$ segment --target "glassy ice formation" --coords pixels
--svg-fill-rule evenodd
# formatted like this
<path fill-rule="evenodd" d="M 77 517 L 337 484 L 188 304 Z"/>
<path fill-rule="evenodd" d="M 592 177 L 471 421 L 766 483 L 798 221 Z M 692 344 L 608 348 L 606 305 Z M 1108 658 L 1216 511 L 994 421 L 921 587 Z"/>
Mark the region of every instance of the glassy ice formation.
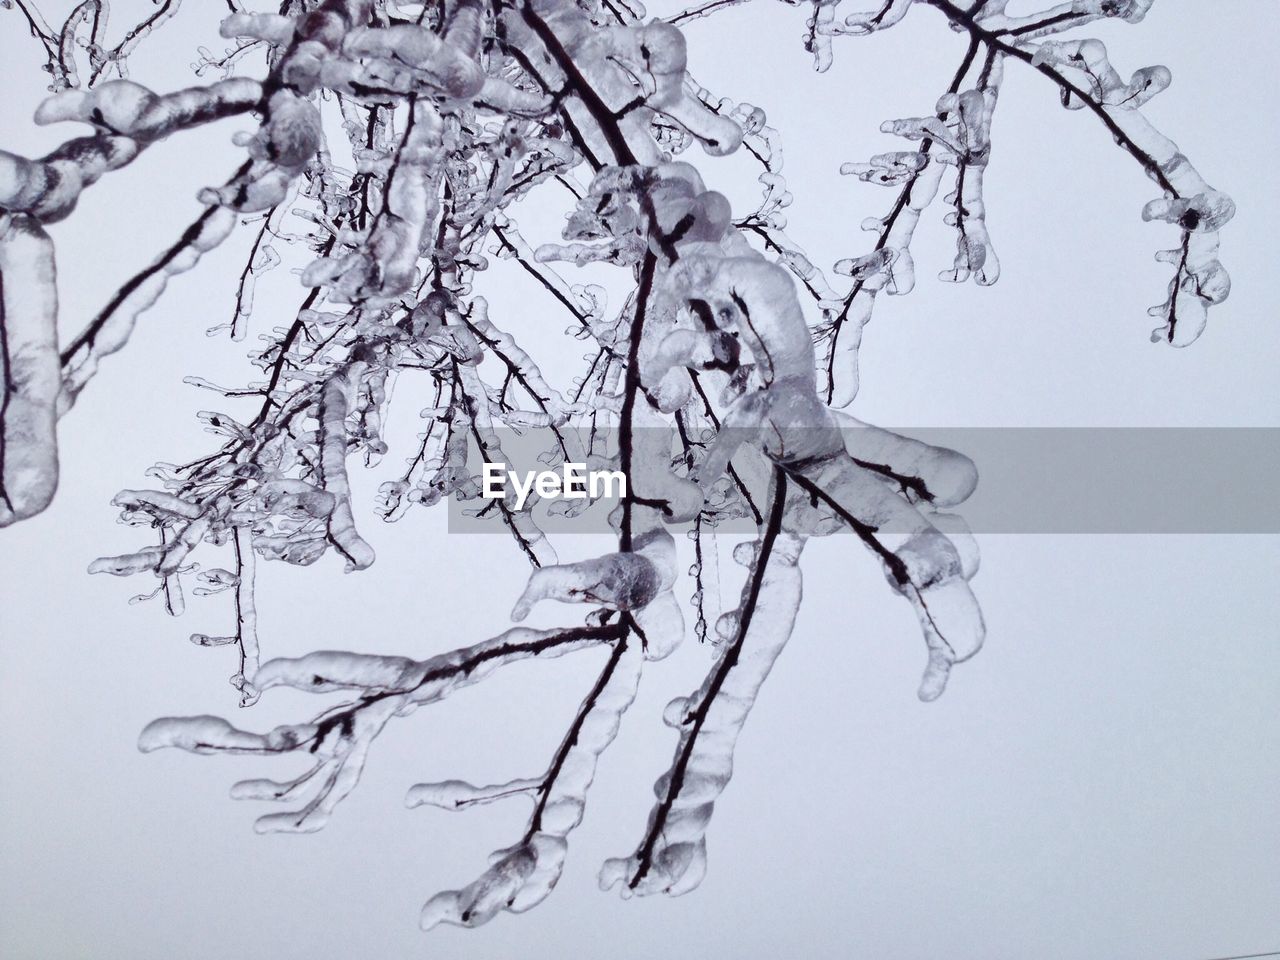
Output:
<path fill-rule="evenodd" d="M 807 538 L 850 527 L 918 615 L 928 654 L 920 698 L 940 696 L 952 667 L 981 647 L 984 622 L 969 585 L 978 555 L 961 519 L 944 512 L 970 495 L 977 475 L 964 456 L 858 423 L 842 411 L 856 396 L 858 344 L 878 293 L 905 294 L 914 286 L 913 229 L 940 192 L 957 250 L 942 279 L 993 284 L 1000 273 L 983 202 L 992 118 L 1007 67 L 1052 85 L 1064 106 L 1091 115 L 1159 188 L 1142 215 L 1174 226 L 1170 284 L 1153 339 L 1181 346 L 1194 341 L 1230 283 L 1217 257 L 1219 232 L 1234 208 L 1146 118 L 1141 107 L 1170 83 L 1165 67 L 1143 67 L 1124 79 L 1100 42 L 1059 36 L 1104 17 L 1140 22 L 1153 0 L 1072 0 L 1023 17 L 1006 14 L 1006 1 L 916 0 L 970 40 L 948 88 L 918 116 L 886 122 L 904 148 L 844 165 L 842 172 L 892 191 L 887 214 L 865 221 L 872 249 L 833 265 L 849 282 L 838 288 L 788 236 L 780 138 L 759 107 L 715 96 L 691 77 L 681 25 L 736 3 L 713 0 L 662 21 L 628 0 L 440 0 L 284 0 L 273 13 L 228 0 L 223 56 L 202 49 L 197 87 L 160 94 L 127 79 L 128 56 L 181 8 L 165 0 L 111 44 L 107 0 L 83 0 L 60 28 L 49 25 L 31 0 L 4 0 L 7 30 L 21 24 L 45 50 L 51 92 L 35 122 L 79 124 L 80 133 L 41 159 L 0 152 L 0 270 L 5 390 L 0 414 L 0 525 L 32 516 L 49 505 L 58 479 L 57 424 L 175 276 L 244 224 L 255 232 L 225 332 L 240 341 L 257 325 L 256 375 L 241 388 L 188 381 L 251 407 L 248 415 L 204 414 L 221 445 L 193 463 L 156 465 L 157 488 L 120 491 L 113 503 L 155 542 L 93 563 L 91 572 L 152 575 L 170 613 L 182 612 L 184 590 L 230 595 L 233 628 L 191 640 L 238 650 L 235 686 L 245 707 L 276 686 L 345 697 L 309 720 L 254 734 L 211 716 L 158 719 L 141 734 L 142 750 L 175 747 L 198 753 L 305 754 L 315 763 L 296 781 L 242 780 L 232 796 L 282 802 L 288 810 L 259 818 L 260 831 L 316 831 L 353 788 L 383 726 L 517 661 L 605 648 L 608 657 L 558 748 L 540 772 L 491 787 L 453 781 L 412 786 L 407 803 L 458 809 L 520 795 L 533 806 L 527 828 L 471 883 L 428 900 L 422 922 L 472 925 L 540 903 L 557 882 L 599 758 L 615 736 L 648 661 L 664 658 L 686 634 L 672 521 L 693 521 L 694 635 L 715 640 L 706 680 L 664 712 L 678 742 L 636 848 L 603 866 L 601 884 L 634 893 L 686 893 L 702 879 L 712 807 L 731 776 L 734 742 L 792 627 L 801 596 L 800 556 Z M 423 661 L 331 651 L 259 663 L 254 563 L 314 564 L 331 551 L 353 572 L 376 560 L 347 479 L 351 458 L 378 466 L 392 385 L 402 372 L 432 386 L 423 433 L 376 503 L 385 521 L 449 498 L 476 500 L 481 462 L 506 462 L 498 427 L 546 436 L 545 463 L 585 461 L 629 476 L 629 495 L 611 513 L 617 551 L 562 565 L 531 511 L 508 498 L 491 511 L 533 567 L 513 620 L 546 598 L 590 605 L 585 623 L 546 631 L 520 628 Z M 80 193 L 160 139 L 235 114 L 254 129 L 235 138 L 244 160 L 221 185 L 200 192 L 205 211 L 68 342 L 58 341 L 54 252 L 44 226 L 72 214 Z M 590 353 L 571 384 L 549 384 L 530 345 L 517 343 L 481 295 L 491 257 L 510 259 L 535 279 Z M 747 572 L 737 608 L 706 625 L 703 550 L 726 517 L 753 517 L 759 535 L 733 552 Z M 805 40 L 820 71 L 830 65 L 835 37 L 890 28 L 909 12 L 911 0 L 847 14 L 838 0 L 812 0 Z M 255 283 L 282 260 L 282 242 L 308 251 L 297 314 L 281 327 L 254 312 Z M 760 165 L 757 209 L 736 212 L 714 187 L 715 159 L 744 147 Z M 570 214 L 560 242 L 526 240 L 513 205 L 535 190 L 559 195 Z M 601 288 L 566 278 L 582 263 L 611 263 L 631 281 L 631 293 L 614 308 Z M 260 77 L 236 76 L 238 67 L 261 61 Z M 202 569 L 195 553 L 230 559 Z"/>

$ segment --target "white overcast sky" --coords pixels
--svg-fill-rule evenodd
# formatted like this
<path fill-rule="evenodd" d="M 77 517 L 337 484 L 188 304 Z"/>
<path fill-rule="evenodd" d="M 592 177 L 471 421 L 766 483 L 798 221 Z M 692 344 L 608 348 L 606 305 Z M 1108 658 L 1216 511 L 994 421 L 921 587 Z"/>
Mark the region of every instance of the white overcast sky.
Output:
<path fill-rule="evenodd" d="M 417 931 L 418 906 L 435 891 L 469 882 L 521 830 L 524 807 L 496 805 L 461 815 L 402 807 L 410 783 L 455 777 L 487 783 L 540 771 L 597 668 L 590 656 L 513 667 L 460 696 L 393 724 L 375 744 L 364 781 L 320 835 L 256 837 L 251 806 L 226 799 L 231 781 L 292 771 L 287 761 L 136 753 L 136 733 L 156 715 L 218 712 L 254 728 L 310 717 L 316 701 L 274 691 L 251 711 L 235 711 L 230 653 L 193 648 L 184 637 L 228 623 L 225 597 L 192 602 L 182 622 L 125 600 L 146 585 L 85 575 L 91 558 L 136 547 L 135 531 L 114 525 L 109 499 L 158 459 L 178 461 L 207 447 L 193 417 L 211 398 L 181 384 L 188 373 L 227 383 L 250 376 L 242 347 L 203 333 L 226 318 L 249 236 L 239 234 L 171 288 L 60 426 L 65 476 L 52 509 L 0 537 L 0 630 L 7 655 L 0 685 L 0 955 L 18 960 L 310 960 L 429 957 L 463 960 L 633 960 L 670 954 L 717 960 L 800 957 L 816 960 L 1194 960 L 1280 949 L 1280 719 L 1277 715 L 1280 543 L 1275 536 L 984 536 L 976 588 L 990 626 L 987 645 L 933 705 L 914 697 L 924 652 L 910 611 L 850 537 L 812 544 L 805 557 L 805 601 L 795 633 L 749 720 L 709 833 L 710 874 L 691 896 L 625 903 L 594 888 L 600 861 L 632 850 L 675 742 L 661 706 L 697 685 L 710 653 L 692 643 L 650 671 L 615 746 L 606 754 L 561 885 L 537 910 L 474 930 Z M 1168 269 L 1151 257 L 1172 235 L 1138 216 L 1155 189 L 1089 115 L 1061 110 L 1042 76 L 1010 64 L 996 122 L 986 204 L 1005 275 L 992 290 L 936 283 L 953 241 L 932 213 L 915 249 L 921 284 L 910 297 L 883 301 L 865 337 L 860 417 L 899 426 L 1280 426 L 1276 261 L 1274 3 L 1266 0 L 1159 0 L 1144 24 L 1098 27 L 1122 72 L 1159 61 L 1172 67 L 1175 83 L 1147 109 L 1211 182 L 1238 201 L 1222 252 L 1236 286 L 1199 343 L 1181 352 L 1148 343 L 1147 307 L 1162 300 Z M 883 119 L 928 113 L 964 49 L 937 12 L 922 8 L 886 34 L 837 43 L 834 69 L 815 76 L 800 42 L 805 11 L 762 0 L 689 28 L 691 69 L 710 89 L 761 105 L 784 135 L 794 235 L 822 266 L 869 249 L 858 223 L 887 209 L 890 193 L 837 176 L 838 164 L 899 146 L 876 130 Z M 446 535 L 442 509 L 382 526 L 369 509 L 379 476 L 360 477 L 362 522 L 380 562 L 351 577 L 331 557 L 310 569 L 265 567 L 260 601 L 264 653 L 285 656 L 328 647 L 423 657 L 500 632 L 528 569 L 503 538 Z M 73 332 L 197 214 L 196 189 L 222 180 L 238 161 L 234 119 L 161 145 L 87 192 L 74 216 L 55 227 L 65 334 Z M 43 91 L 36 49 L 12 11 L 0 11 L 1 147 L 34 156 L 68 135 L 29 124 Z M 193 3 L 131 62 L 135 78 L 163 91 L 182 86 L 223 5 Z M 547 312 L 546 350 L 579 350 L 535 289 L 494 291 L 495 310 Z M 283 272 L 261 291 L 257 331 L 291 317 L 298 289 Z M 755 189 L 737 158 L 703 163 L 705 179 L 735 197 Z M 117 2 L 117 25 L 136 19 L 148 4 Z M 555 223 L 522 226 L 529 239 L 552 240 Z M 602 549 L 599 539 L 565 546 L 564 556 Z"/>

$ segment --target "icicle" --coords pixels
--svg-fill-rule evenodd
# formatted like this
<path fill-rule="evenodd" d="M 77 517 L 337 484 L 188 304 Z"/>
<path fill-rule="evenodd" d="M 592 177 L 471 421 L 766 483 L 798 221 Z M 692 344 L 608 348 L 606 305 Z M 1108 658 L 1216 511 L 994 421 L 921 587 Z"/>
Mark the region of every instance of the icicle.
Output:
<path fill-rule="evenodd" d="M 328 517 L 328 533 L 334 544 L 347 560 L 347 571 L 366 569 L 375 561 L 374 551 L 355 530 L 346 470 L 347 446 L 346 423 L 350 393 L 355 389 L 363 372 L 362 365 L 356 364 L 330 378 L 323 389 L 317 417 L 321 428 L 321 462 L 325 490 L 334 497 L 334 505 Z"/>
<path fill-rule="evenodd" d="M 0 340 L 5 348 L 0 353 L 0 379 L 4 400 L 0 407 L 0 528 L 39 513 L 51 502 L 58 482 L 57 415 L 56 403 L 60 384 L 60 364 L 57 335 L 57 297 L 53 246 L 44 230 L 30 217 L 0 215 Z"/>

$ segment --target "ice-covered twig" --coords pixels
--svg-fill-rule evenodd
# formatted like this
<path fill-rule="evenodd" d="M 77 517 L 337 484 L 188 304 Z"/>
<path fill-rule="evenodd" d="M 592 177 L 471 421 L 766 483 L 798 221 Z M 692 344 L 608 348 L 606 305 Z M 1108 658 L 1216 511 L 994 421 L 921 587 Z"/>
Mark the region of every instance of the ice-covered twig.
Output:
<path fill-rule="evenodd" d="M 321 479 L 326 491 L 334 497 L 334 503 L 328 517 L 328 537 L 347 560 L 347 571 L 363 569 L 371 565 L 375 558 L 373 548 L 356 532 L 352 511 L 346 464 L 348 446 L 346 424 L 350 410 L 351 396 L 357 388 L 364 371 L 363 364 L 356 363 L 331 377 L 322 390 L 317 415 L 320 427 L 320 457 Z"/>
<path fill-rule="evenodd" d="M 457 782 L 413 787 L 407 799 L 408 806 L 426 804 L 459 810 L 463 805 L 523 794 L 533 799 L 534 809 L 523 837 L 511 847 L 495 852 L 492 864 L 480 877 L 462 889 L 440 892 L 425 904 L 420 920 L 426 930 L 442 922 L 472 927 L 486 922 L 501 911 L 524 912 L 546 899 L 560 878 L 567 854 L 567 837 L 581 822 L 599 758 L 615 738 L 624 713 L 632 703 L 640 678 L 642 660 L 636 643 L 623 637 L 615 642 L 604 669 L 583 702 L 543 777 L 481 790 Z"/>
<path fill-rule="evenodd" d="M 295 780 L 284 783 L 260 779 L 240 781 L 232 788 L 232 798 L 288 802 L 315 793 L 301 809 L 261 816 L 254 826 L 260 832 L 311 832 L 323 828 L 339 803 L 358 783 L 371 744 L 392 717 L 411 715 L 418 707 L 439 701 L 461 688 L 475 684 L 501 666 L 531 657 L 552 658 L 585 648 L 619 642 L 625 635 L 625 626 L 607 625 L 543 631 L 516 628 L 485 642 L 423 661 L 339 652 L 317 652 L 298 659 L 275 659 L 261 665 L 254 684 L 261 693 L 281 685 L 310 693 L 355 692 L 359 697 L 322 712 L 310 722 L 278 726 L 264 734 L 249 733 L 213 716 L 175 717 L 153 721 L 140 735 L 139 748 L 146 753 L 169 746 L 195 753 L 270 754 L 298 753 L 316 758 L 313 767 Z"/>
<path fill-rule="evenodd" d="M 658 801 L 651 813 L 645 834 L 633 856 L 606 861 L 599 878 L 603 889 L 619 885 L 624 896 L 662 892 L 679 896 L 700 884 L 706 869 L 705 833 L 715 801 L 732 776 L 733 747 L 760 688 L 791 633 L 800 600 L 801 580 L 797 563 L 804 539 L 783 531 L 787 482 L 781 471 L 776 476 L 769 518 L 754 552 L 751 571 L 738 610 L 721 618 L 728 637 L 701 688 L 690 696 L 674 699 L 666 708 L 663 720 L 681 734 L 672 766 L 654 786 Z"/>
<path fill-rule="evenodd" d="M 1166 301 L 1149 312 L 1162 321 L 1151 337 L 1181 347 L 1193 342 L 1204 329 L 1208 308 L 1225 300 L 1231 282 L 1218 257 L 1218 230 L 1235 214 L 1231 199 L 1207 185 L 1176 146 L 1153 127 L 1140 109 L 1144 103 L 1169 85 L 1169 71 L 1160 65 L 1139 70 L 1126 82 L 1111 65 L 1101 42 L 1044 39 L 1105 17 L 1140 22 L 1150 6 L 1150 0 L 1115 3 L 1075 0 L 1029 15 L 1009 16 L 1002 2 L 985 2 L 965 9 L 949 0 L 920 0 L 944 13 L 954 28 L 970 35 L 970 46 L 946 96 L 939 101 L 937 117 L 895 122 L 885 129 L 921 140 L 919 153 L 877 156 L 870 164 L 846 164 L 842 171 L 875 183 L 906 183 L 888 217 L 868 225 L 880 233 L 873 254 L 837 263 L 837 271 L 852 275 L 854 284 L 837 315 L 818 329 L 824 352 L 825 399 L 835 406 L 848 406 L 857 392 L 857 350 L 877 292 L 904 293 L 914 284 L 909 244 L 916 221 L 935 196 L 942 173 L 939 161 L 956 165 L 957 177 L 947 221 L 957 228 L 957 252 L 953 268 L 942 273 L 943 279 L 961 280 L 973 275 L 982 283 L 994 282 L 999 270 L 986 226 L 983 187 L 992 116 L 1005 59 L 1025 63 L 1053 82 L 1065 106 L 1094 113 L 1117 144 L 1134 158 L 1165 195 L 1144 207 L 1143 217 L 1177 224 L 1182 230 L 1180 245 L 1157 256 L 1175 267 Z M 900 20 L 910 4 L 890 0 L 874 12 L 847 18 L 843 25 L 834 22 L 835 5 L 824 1 L 815 5 L 821 65 L 829 62 L 831 35 L 885 28 Z M 964 90 L 960 84 L 981 50 L 983 66 L 972 87 Z"/>
<path fill-rule="evenodd" d="M 139 316 L 154 305 L 164 292 L 170 278 L 193 268 L 204 254 L 215 248 L 229 236 L 236 223 L 235 212 L 222 206 L 208 206 L 183 232 L 179 239 L 151 264 L 126 281 L 86 327 L 61 352 L 61 391 L 58 403 L 60 417 L 72 407 L 87 383 L 96 373 L 101 360 L 123 348 L 131 335 Z M 232 178 L 238 177 L 248 167 L 246 163 Z"/>
<path fill-rule="evenodd" d="M 234 597 L 235 601 L 236 631 L 235 635 L 239 658 L 238 671 L 231 677 L 231 683 L 241 692 L 241 706 L 249 706 L 256 702 L 260 695 L 254 683 L 260 662 L 255 592 L 256 586 L 256 561 L 250 534 L 243 528 L 236 528 L 233 541 L 236 561 Z"/>

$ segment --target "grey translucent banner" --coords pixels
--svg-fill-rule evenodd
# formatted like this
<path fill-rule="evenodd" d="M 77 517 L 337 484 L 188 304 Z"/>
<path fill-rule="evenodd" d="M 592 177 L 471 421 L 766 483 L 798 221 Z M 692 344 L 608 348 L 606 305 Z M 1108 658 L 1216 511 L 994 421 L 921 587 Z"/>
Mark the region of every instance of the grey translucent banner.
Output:
<path fill-rule="evenodd" d="M 961 515 L 974 533 L 1163 534 L 1280 534 L 1280 428 L 919 428 L 893 430 L 899 436 L 961 453 L 974 462 L 979 478 L 975 491 L 961 504 L 936 508 Z M 911 482 L 929 472 L 913 467 L 922 448 L 900 445 L 882 432 L 849 427 L 844 434 L 847 448 L 889 489 L 918 497 L 930 484 Z M 545 533 L 612 533 L 606 517 L 619 500 L 616 496 L 593 502 L 586 510 L 563 515 L 564 508 L 586 505 L 531 497 L 524 510 Z M 557 440 L 546 431 L 498 431 L 502 450 L 511 471 L 558 470 L 563 453 Z M 452 497 L 449 508 L 450 532 L 509 534 L 510 498 L 504 506 L 483 498 L 460 501 Z M 734 459 L 737 477 L 729 483 L 747 494 L 763 513 L 769 466 L 746 449 Z M 749 507 L 744 517 L 721 519 L 720 531 L 749 533 L 757 529 Z M 684 473 L 681 439 L 672 433 L 674 472 Z M 473 492 L 480 491 L 482 456 L 473 448 L 471 468 L 477 474 Z M 602 450 L 616 449 L 615 436 L 596 436 Z M 574 435 L 567 445 L 571 451 L 582 450 L 588 438 Z M 801 462 L 788 467 L 801 478 L 813 468 Z M 882 532 L 894 532 L 891 518 L 877 525 Z M 926 513 L 935 507 L 926 501 L 918 504 Z M 631 496 L 645 497 L 644 489 L 631 489 Z M 710 437 L 687 438 L 702 443 Z"/>

